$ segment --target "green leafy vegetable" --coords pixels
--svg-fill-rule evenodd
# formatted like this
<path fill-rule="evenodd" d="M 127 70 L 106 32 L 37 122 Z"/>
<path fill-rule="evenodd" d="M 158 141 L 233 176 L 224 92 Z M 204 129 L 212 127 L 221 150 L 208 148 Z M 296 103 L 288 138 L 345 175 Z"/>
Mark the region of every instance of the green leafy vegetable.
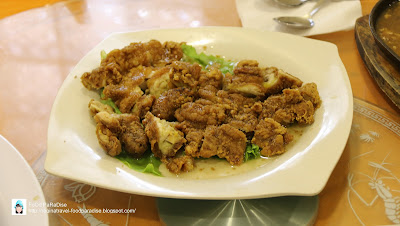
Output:
<path fill-rule="evenodd" d="M 159 167 L 161 163 L 159 159 L 154 156 L 154 154 L 149 151 L 146 152 L 142 157 L 138 159 L 131 156 L 124 151 L 122 151 L 122 153 L 115 157 L 118 159 L 130 168 L 140 172 L 153 174 L 158 176 L 162 176 L 161 172 L 159 171 Z"/>
<path fill-rule="evenodd" d="M 244 162 L 245 162 L 252 159 L 256 159 L 261 157 L 260 150 L 259 146 L 258 146 L 254 144 L 249 144 L 251 143 L 247 144 L 244 158 Z"/>
<path fill-rule="evenodd" d="M 122 150 L 122 152 L 117 156 L 115 157 L 118 159 L 130 168 L 140 172 L 153 174 L 158 176 L 162 176 L 161 172 L 159 171 L 159 167 L 161 163 L 159 159 L 154 156 L 154 154 L 149 151 L 148 151 L 140 158 L 135 158 L 129 155 L 126 151 Z M 100 95 L 101 99 L 101 103 L 106 104 L 110 106 L 114 109 L 117 114 L 121 114 L 120 110 L 118 108 L 112 100 L 111 98 L 106 99 L 108 100 L 104 100 L 102 99 L 106 97 L 103 93 L 103 89 L 101 89 Z"/>
<path fill-rule="evenodd" d="M 103 50 L 101 50 L 100 54 L 101 56 L 101 60 L 103 60 L 107 57 L 107 53 Z"/>
<path fill-rule="evenodd" d="M 122 114 L 122 113 L 119 109 L 111 99 L 111 98 L 106 99 L 108 100 L 100 100 L 101 103 L 111 106 L 117 114 Z"/>
<path fill-rule="evenodd" d="M 107 105 L 111 106 L 117 114 L 122 114 L 122 113 L 116 105 L 112 100 L 111 98 L 105 99 L 104 100 L 105 96 L 103 93 L 103 90 L 105 89 L 101 89 L 100 98 L 101 98 L 100 102 Z"/>
<path fill-rule="evenodd" d="M 220 57 L 215 56 L 211 55 L 207 55 L 203 53 L 198 54 L 193 46 L 183 44 L 181 47 L 185 56 L 183 60 L 188 62 L 193 63 L 195 62 L 200 64 L 204 69 L 207 69 L 207 67 L 218 64 L 220 69 L 222 73 L 226 74 L 228 72 L 232 74 L 233 74 L 233 69 L 236 63 L 231 61 L 227 61 Z"/>

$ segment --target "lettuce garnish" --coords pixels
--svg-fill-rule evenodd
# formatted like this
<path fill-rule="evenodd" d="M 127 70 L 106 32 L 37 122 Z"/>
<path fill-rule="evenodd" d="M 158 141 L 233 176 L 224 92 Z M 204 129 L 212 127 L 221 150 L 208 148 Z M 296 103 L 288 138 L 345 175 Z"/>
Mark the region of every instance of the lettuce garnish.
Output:
<path fill-rule="evenodd" d="M 254 144 L 249 144 L 251 143 L 247 144 L 244 158 L 244 162 L 245 162 L 252 159 L 256 159 L 261 157 L 260 149 L 259 146 L 258 146 Z"/>
<path fill-rule="evenodd" d="M 111 106 L 117 114 L 122 114 L 122 113 L 116 105 L 112 100 L 111 98 L 105 99 L 104 100 L 105 96 L 103 93 L 104 87 L 102 90 L 101 88 L 100 94 L 100 98 L 101 98 L 100 102 L 107 105 Z"/>
<path fill-rule="evenodd" d="M 158 176 L 162 176 L 161 172 L 159 170 L 159 166 L 161 165 L 161 161 L 156 157 L 150 151 L 146 151 L 146 152 L 142 157 L 138 158 L 134 158 L 124 151 L 122 151 L 122 153 L 115 157 L 118 159 L 130 168 L 132 169 L 140 172 L 153 174 Z"/>
<path fill-rule="evenodd" d="M 184 55 L 184 56 L 183 60 L 187 62 L 193 63 L 195 62 L 199 64 L 204 68 L 202 69 L 206 69 L 210 66 L 218 64 L 220 69 L 223 74 L 229 73 L 233 74 L 233 69 L 236 63 L 237 62 L 227 61 L 220 57 L 211 55 L 207 55 L 202 52 L 202 53 L 198 54 L 193 46 L 182 44 L 181 47 L 183 51 Z"/>
<path fill-rule="evenodd" d="M 101 59 L 102 60 L 103 60 L 107 57 L 107 53 L 103 50 L 102 49 L 100 53 Z"/>

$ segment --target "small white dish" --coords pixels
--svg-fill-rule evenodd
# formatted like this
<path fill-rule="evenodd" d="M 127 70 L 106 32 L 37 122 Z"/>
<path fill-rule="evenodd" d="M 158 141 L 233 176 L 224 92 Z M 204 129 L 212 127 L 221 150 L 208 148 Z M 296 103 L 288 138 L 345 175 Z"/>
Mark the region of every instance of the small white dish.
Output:
<path fill-rule="evenodd" d="M 61 87 L 54 103 L 50 118 L 48 132 L 48 149 L 45 165 L 46 171 L 58 176 L 112 190 L 149 196 L 192 199 L 241 199 L 260 198 L 289 195 L 297 195 L 310 196 L 318 194 L 323 188 L 343 151 L 349 134 L 352 120 L 353 102 L 349 79 L 335 45 L 329 43 L 282 33 L 267 32 L 249 29 L 226 27 L 205 27 L 197 28 L 154 30 L 113 34 L 100 43 L 85 56 L 70 73 Z M 95 125 L 89 113 L 87 106 L 91 98 L 98 99 L 98 94 L 83 87 L 80 77 L 84 72 L 90 71 L 99 65 L 101 49 L 108 52 L 116 48 L 121 48 L 132 42 L 147 41 L 154 38 L 162 42 L 167 41 L 186 42 L 203 52 L 205 46 L 208 54 L 221 55 L 231 60 L 252 59 L 259 61 L 261 66 L 275 66 L 296 76 L 306 82 L 316 82 L 323 104 L 316 112 L 315 121 L 287 152 L 262 167 L 237 175 L 218 178 L 197 180 L 177 178 L 159 177 L 134 171 L 125 166 L 122 162 L 105 154 L 99 145 L 95 133 Z"/>
<path fill-rule="evenodd" d="M 0 135 L 0 149 L 2 157 L 0 159 L 0 178 L 1 182 L 0 199 L 0 225 L 41 225 L 45 226 L 49 224 L 45 199 L 40 185 L 32 169 L 23 157 L 4 137 Z M 15 204 L 13 201 L 21 200 L 25 204 L 23 208 L 23 215 L 12 215 L 15 211 Z M 43 207 L 38 208 L 38 204 L 43 205 Z"/>

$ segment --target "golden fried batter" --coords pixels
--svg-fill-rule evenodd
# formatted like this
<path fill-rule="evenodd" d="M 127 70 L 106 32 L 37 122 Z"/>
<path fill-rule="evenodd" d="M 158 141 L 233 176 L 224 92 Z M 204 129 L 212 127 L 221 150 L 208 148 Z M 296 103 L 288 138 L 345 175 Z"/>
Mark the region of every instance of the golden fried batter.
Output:
<path fill-rule="evenodd" d="M 314 122 L 314 116 L 315 108 L 313 102 L 304 98 L 302 94 L 302 90 L 303 90 L 304 96 L 308 98 L 313 100 L 316 104 L 316 106 L 319 106 L 319 96 L 315 85 L 306 85 L 307 91 L 304 90 L 300 88 L 294 89 L 285 89 L 282 94 L 271 96 L 266 99 L 263 104 L 263 110 L 260 117 L 262 118 L 272 118 L 279 123 L 287 125 L 292 123 L 297 122 L 301 124 L 310 124 Z M 314 98 L 311 98 L 308 94 L 312 93 Z"/>
<path fill-rule="evenodd" d="M 185 154 L 196 158 L 200 157 L 200 149 L 202 145 L 204 136 L 204 130 L 192 130 L 188 132 L 186 136 L 187 141 L 187 145 L 185 147 Z"/>
<path fill-rule="evenodd" d="M 102 111 L 104 111 L 110 113 L 110 114 L 115 112 L 114 111 L 113 108 L 108 105 L 102 103 L 93 99 L 89 102 L 88 108 L 89 106 L 90 114 L 93 116 Z"/>
<path fill-rule="evenodd" d="M 147 85 L 150 94 L 155 96 L 157 98 L 163 93 L 168 90 L 175 87 L 174 86 L 170 80 L 170 74 L 172 73 L 172 69 L 168 67 L 164 67 L 156 71 L 151 75 L 150 79 L 147 80 Z"/>
<path fill-rule="evenodd" d="M 81 78 L 82 82 L 87 89 L 99 89 L 106 86 L 106 85 L 119 83 L 124 75 L 132 68 L 140 66 L 147 66 L 165 65 L 173 61 L 180 60 L 184 56 L 179 43 L 167 42 L 162 45 L 159 41 L 153 40 L 143 43 L 141 42 L 133 43 L 121 49 L 116 49 L 107 54 L 106 58 L 102 60 L 100 66 L 91 72 L 84 73 Z"/>
<path fill-rule="evenodd" d="M 317 85 L 314 83 L 308 83 L 297 89 L 299 90 L 302 97 L 307 101 L 311 101 L 313 104 L 315 109 L 320 107 L 321 103 L 321 101 L 318 90 L 317 89 Z"/>
<path fill-rule="evenodd" d="M 234 69 L 234 73 L 235 75 L 240 74 L 245 74 L 249 75 L 258 76 L 260 75 L 261 70 L 258 66 L 259 64 L 257 61 L 253 60 L 243 60 L 239 62 L 238 62 L 237 66 Z"/>
<path fill-rule="evenodd" d="M 321 100 L 315 83 L 303 84 L 301 80 L 290 74 L 274 67 L 261 68 L 256 60 L 243 60 L 237 63 L 232 73 L 223 74 L 216 64 L 210 65 L 204 70 L 198 63 L 182 62 L 183 53 L 180 42 L 161 42 L 154 40 L 147 42 L 132 43 L 124 48 L 111 51 L 101 62 L 99 67 L 82 75 L 81 80 L 85 87 L 92 90 L 103 88 L 104 99 L 111 98 L 123 114 L 116 114 L 113 108 L 98 101 L 91 100 L 88 106 L 91 114 L 96 122 L 96 133 L 100 146 L 111 156 L 119 155 L 123 149 L 135 157 L 139 157 L 149 148 L 165 164 L 169 171 L 176 174 L 192 170 L 195 166 L 195 158 L 209 158 L 213 156 L 224 158 L 232 165 L 240 165 L 243 161 L 246 145 L 250 142 L 260 147 L 262 156 L 271 156 L 285 153 L 285 146 L 294 139 L 284 126 L 294 123 L 305 124 L 313 124 L 315 110 L 321 106 Z"/>
<path fill-rule="evenodd" d="M 240 93 L 244 95 L 255 96 L 264 96 L 265 92 L 265 89 L 262 84 L 264 80 L 262 76 L 260 76 L 260 70 L 261 70 L 258 66 L 258 62 L 251 60 L 243 60 L 245 61 L 240 61 L 237 65 L 234 70 L 234 75 L 227 73 L 224 78 L 223 85 L 224 90 L 227 90 L 232 92 L 236 92 Z"/>
<path fill-rule="evenodd" d="M 218 68 L 214 67 L 209 67 L 207 72 L 201 71 L 199 79 L 199 85 L 202 89 L 203 88 L 207 86 L 211 86 L 218 90 L 222 89 L 223 77 L 222 73 Z"/>
<path fill-rule="evenodd" d="M 106 98 L 111 98 L 115 103 L 118 107 L 121 112 L 124 113 L 130 113 L 135 104 L 138 100 L 144 93 L 143 92 L 140 88 L 139 86 L 132 86 L 127 83 L 121 83 L 123 84 L 114 85 L 110 85 L 106 86 L 103 92 Z"/>
<path fill-rule="evenodd" d="M 122 133 L 121 123 L 120 125 L 119 116 L 116 114 L 111 114 L 107 112 L 100 112 L 94 116 L 95 121 L 99 124 L 101 124 L 105 126 L 109 129 L 115 134 L 118 135 L 121 131 Z"/>
<path fill-rule="evenodd" d="M 181 132 L 174 128 L 171 123 L 164 120 L 159 119 L 149 112 L 145 115 L 145 119 L 143 122 L 145 126 L 145 131 L 151 145 L 151 149 L 155 156 L 162 159 L 175 156 L 176 152 L 186 143 L 186 140 Z"/>
<path fill-rule="evenodd" d="M 264 79 L 263 85 L 265 89 L 265 94 L 268 95 L 280 93 L 283 89 L 290 88 L 297 88 L 301 86 L 303 82 L 299 79 L 298 78 L 287 73 L 282 70 L 275 67 L 268 67 L 270 68 L 265 68 L 261 73 Z"/>
<path fill-rule="evenodd" d="M 176 119 L 180 122 L 186 121 L 189 123 L 198 124 L 202 124 L 204 128 L 208 125 L 218 125 L 222 124 L 225 120 L 227 116 L 225 110 L 231 108 L 225 104 L 215 104 L 208 100 L 203 99 L 199 99 L 194 102 L 190 102 L 183 104 L 176 112 L 175 110 L 175 115 Z"/>
<path fill-rule="evenodd" d="M 121 73 L 122 69 L 121 68 L 118 64 L 114 62 L 114 63 L 105 64 L 97 68 L 96 68 L 90 72 L 86 72 L 82 75 L 81 80 L 83 85 L 88 89 L 92 90 L 96 90 L 105 87 L 106 85 L 119 83 L 122 79 L 123 75 Z"/>
<path fill-rule="evenodd" d="M 130 114 L 110 114 L 104 111 L 96 114 L 94 118 L 97 123 L 97 127 L 96 131 L 99 142 L 103 148 L 109 154 L 113 156 L 120 154 L 121 150 L 121 144 L 127 152 L 139 158 L 148 148 L 148 140 L 145 134 L 143 126 L 142 126 L 138 117 L 134 115 Z"/>
<path fill-rule="evenodd" d="M 144 118 L 146 113 L 151 109 L 156 98 L 152 95 L 142 95 L 137 101 L 132 110 L 132 114 L 136 115 L 137 116 L 141 119 L 143 119 Z"/>
<path fill-rule="evenodd" d="M 119 134 L 119 138 L 123 146 L 125 151 L 136 157 L 139 157 L 145 153 L 148 149 L 148 139 L 146 135 L 144 130 L 144 126 L 140 123 L 140 119 L 137 116 L 129 114 L 123 114 L 119 116 L 119 120 L 123 131 Z"/>
<path fill-rule="evenodd" d="M 293 136 L 287 133 L 287 129 L 277 122 L 270 118 L 266 118 L 260 121 L 256 128 L 254 136 L 251 142 L 257 145 L 261 148 L 261 154 L 264 156 L 271 156 L 281 154 L 285 152 L 285 145 L 293 140 Z"/>
<path fill-rule="evenodd" d="M 192 171 L 195 165 L 194 158 L 190 156 L 181 156 L 179 157 L 175 157 L 171 159 L 166 160 L 162 161 L 165 163 L 168 170 L 173 173 L 178 174 L 182 172 L 187 172 Z"/>
<path fill-rule="evenodd" d="M 164 51 L 164 55 L 163 60 L 165 63 L 166 64 L 168 64 L 174 61 L 178 61 L 182 59 L 183 55 L 183 52 L 181 46 L 184 43 L 179 43 L 171 41 L 168 41 L 163 44 Z M 159 64 L 163 64 L 162 60 Z"/>
<path fill-rule="evenodd" d="M 209 158 L 216 155 L 220 158 L 226 158 L 228 162 L 232 165 L 239 165 L 243 162 L 245 147 L 246 149 L 246 142 L 247 140 L 245 134 L 239 130 L 229 125 L 225 124 L 218 127 L 216 126 L 208 126 L 204 132 L 204 136 L 203 143 L 200 150 L 200 157 Z"/>
<path fill-rule="evenodd" d="M 225 104 L 231 106 L 227 117 L 225 123 L 230 125 L 245 132 L 252 132 L 255 128 L 258 123 L 258 118 L 261 111 L 260 107 L 261 103 L 256 101 L 258 99 L 245 97 L 243 95 L 234 93 L 230 94 L 224 91 L 220 91 L 216 94 L 219 98 L 218 101 Z"/>
<path fill-rule="evenodd" d="M 111 156 L 116 156 L 120 154 L 121 152 L 121 144 L 117 137 L 115 133 L 112 132 L 112 131 L 102 124 L 98 123 L 96 127 L 96 133 L 100 146 Z"/>
<path fill-rule="evenodd" d="M 265 90 L 263 86 L 262 87 L 263 79 L 263 78 L 259 76 L 251 76 L 243 74 L 231 75 L 229 72 L 225 75 L 223 87 L 224 85 L 224 90 L 240 93 L 244 95 L 253 96 L 264 96 Z"/>
<path fill-rule="evenodd" d="M 181 107 L 181 105 L 194 100 L 194 92 L 187 88 L 182 87 L 180 88 L 170 89 L 159 96 L 156 100 L 152 108 L 152 112 L 155 116 L 165 120 L 170 121 L 174 120 L 174 115 L 176 110 Z"/>
<path fill-rule="evenodd" d="M 241 93 L 245 95 L 266 96 L 273 94 L 276 94 L 287 88 L 297 88 L 302 85 L 302 81 L 294 76 L 291 75 L 275 67 L 261 68 L 258 67 L 258 62 L 253 60 L 243 60 L 238 63 L 234 70 L 234 75 L 228 74 L 225 76 L 224 85 L 225 90 L 233 91 Z"/>
<path fill-rule="evenodd" d="M 192 89 L 196 89 L 199 79 L 202 68 L 199 64 L 192 64 L 185 62 L 178 61 L 174 61 L 171 65 L 172 69 L 172 73 L 170 75 L 170 79 L 173 84 L 177 87 L 187 87 Z"/>

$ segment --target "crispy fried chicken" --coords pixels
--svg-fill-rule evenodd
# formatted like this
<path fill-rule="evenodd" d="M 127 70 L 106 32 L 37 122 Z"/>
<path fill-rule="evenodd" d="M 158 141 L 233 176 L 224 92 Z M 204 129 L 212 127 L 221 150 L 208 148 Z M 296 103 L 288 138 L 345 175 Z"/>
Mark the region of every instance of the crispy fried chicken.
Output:
<path fill-rule="evenodd" d="M 226 158 L 228 162 L 232 165 L 240 165 L 243 161 L 244 153 L 246 146 L 246 142 L 247 140 L 245 134 L 239 130 L 229 125 L 225 124 L 218 127 L 216 126 L 208 126 L 205 131 L 202 145 L 199 153 L 200 157 L 209 158 L 213 156 L 217 156 L 220 158 Z"/>
<path fill-rule="evenodd" d="M 249 60 L 243 60 L 238 63 L 234 70 L 234 74 L 227 73 L 225 76 L 223 86 L 224 86 L 224 90 L 241 93 L 241 94 L 251 96 L 264 96 L 265 92 L 265 89 L 262 84 L 264 80 L 260 73 L 260 69 L 257 61 Z"/>
<path fill-rule="evenodd" d="M 218 125 L 222 124 L 225 120 L 227 116 L 225 111 L 231 107 L 226 104 L 215 104 L 211 101 L 203 99 L 199 99 L 194 102 L 190 102 L 183 104 L 180 108 L 175 111 L 175 118 L 180 122 L 185 122 L 189 124 L 194 128 L 201 127 L 199 128 L 204 128 L 208 125 Z"/>
<path fill-rule="evenodd" d="M 101 62 L 99 67 L 82 75 L 81 79 L 84 86 L 89 89 L 94 90 L 103 88 L 104 99 L 111 98 L 123 114 L 116 114 L 113 108 L 98 101 L 91 100 L 88 106 L 91 114 L 96 122 L 96 133 L 100 146 L 111 156 L 119 155 L 123 150 L 138 158 L 149 148 L 167 166 L 168 170 L 176 174 L 192 170 L 195 166 L 195 158 L 209 158 L 213 156 L 224 158 L 232 165 L 240 165 L 243 161 L 246 145 L 250 143 L 260 146 L 262 156 L 271 156 L 284 153 L 286 145 L 293 140 L 293 136 L 288 133 L 286 127 L 292 123 L 307 124 L 313 123 L 315 110 L 321 106 L 321 100 L 315 83 L 303 84 L 301 80 L 290 74 L 274 67 L 261 68 L 256 60 L 243 60 L 237 63 L 232 73 L 223 74 L 216 65 L 210 65 L 204 70 L 200 65 L 181 61 L 183 56 L 181 43 L 171 42 L 161 43 L 155 40 L 144 43 L 132 43 L 124 48 L 111 51 Z"/>
<path fill-rule="evenodd" d="M 181 105 L 185 104 L 185 103 L 193 101 L 195 93 L 189 89 L 184 87 L 180 87 L 182 88 L 177 88 L 168 90 L 166 91 L 157 98 L 152 108 L 152 112 L 155 116 L 165 120 L 170 121 L 174 120 L 174 115 L 176 110 L 181 107 Z"/>
<path fill-rule="evenodd" d="M 143 95 L 137 100 L 132 110 L 132 114 L 136 115 L 137 116 L 141 119 L 143 119 L 148 111 L 150 111 L 156 98 L 152 95 Z"/>
<path fill-rule="evenodd" d="M 196 89 L 197 86 L 199 82 L 199 79 L 202 68 L 199 64 L 192 64 L 185 62 L 178 61 L 174 61 L 171 65 L 172 69 L 172 73 L 170 73 L 170 79 L 173 84 L 177 87 L 187 87 L 191 89 Z"/>
<path fill-rule="evenodd" d="M 115 156 L 121 153 L 122 149 L 120 148 L 123 147 L 130 154 L 139 157 L 148 149 L 148 140 L 145 134 L 143 126 L 142 126 L 138 117 L 134 115 L 130 114 L 111 114 L 105 111 L 103 111 L 96 114 L 94 118 L 97 123 L 96 133 L 100 144 L 107 153 L 112 156 Z"/>
<path fill-rule="evenodd" d="M 285 152 L 285 145 L 293 140 L 293 136 L 288 133 L 286 128 L 277 122 L 270 118 L 266 118 L 262 120 L 257 126 L 255 130 L 254 136 L 251 142 L 257 145 L 261 148 L 261 154 L 264 156 L 271 156 L 281 154 Z"/>
<path fill-rule="evenodd" d="M 88 106 L 90 111 L 90 114 L 93 116 L 102 111 L 108 112 L 110 114 L 114 113 L 114 111 L 112 107 L 108 105 L 102 103 L 93 99 L 89 102 Z"/>
<path fill-rule="evenodd" d="M 297 122 L 301 124 L 310 124 L 314 122 L 314 114 L 316 107 L 320 105 L 320 101 L 318 92 L 315 84 L 307 84 L 303 86 L 306 88 L 287 89 L 283 90 L 282 94 L 270 96 L 263 103 L 263 109 L 261 115 L 260 114 L 261 119 L 267 118 L 271 118 L 279 123 L 283 124 L 288 125 L 292 123 Z"/>
<path fill-rule="evenodd" d="M 163 163 L 165 163 L 168 170 L 173 173 L 178 174 L 182 172 L 188 172 L 192 170 L 195 166 L 195 162 L 193 157 L 189 156 L 178 156 L 180 157 L 176 157 L 169 159 L 167 159 L 163 160 Z"/>
<path fill-rule="evenodd" d="M 164 159 L 167 157 L 173 157 L 182 146 L 186 143 L 186 139 L 184 138 L 183 133 L 178 130 L 174 128 L 172 123 L 166 121 L 156 117 L 149 112 L 145 115 L 145 119 L 143 122 L 145 126 L 145 131 L 151 145 L 151 149 L 155 156 L 159 158 Z"/>
<path fill-rule="evenodd" d="M 99 89 L 106 86 L 106 85 L 119 83 L 127 72 L 134 67 L 143 66 L 153 66 L 169 64 L 173 61 L 182 59 L 183 54 L 179 43 L 167 42 L 163 44 L 156 40 L 152 40 L 144 43 L 139 42 L 131 44 L 121 49 L 116 49 L 107 54 L 106 58 L 102 60 L 100 66 L 91 72 L 84 73 L 81 78 L 82 82 L 87 89 Z"/>
<path fill-rule="evenodd" d="M 263 85 L 265 89 L 265 94 L 268 95 L 280 93 L 283 89 L 290 88 L 297 88 L 301 86 L 303 82 L 299 79 L 298 78 L 287 73 L 282 70 L 275 67 L 269 67 L 269 68 L 262 69 L 261 74 L 264 79 Z"/>

